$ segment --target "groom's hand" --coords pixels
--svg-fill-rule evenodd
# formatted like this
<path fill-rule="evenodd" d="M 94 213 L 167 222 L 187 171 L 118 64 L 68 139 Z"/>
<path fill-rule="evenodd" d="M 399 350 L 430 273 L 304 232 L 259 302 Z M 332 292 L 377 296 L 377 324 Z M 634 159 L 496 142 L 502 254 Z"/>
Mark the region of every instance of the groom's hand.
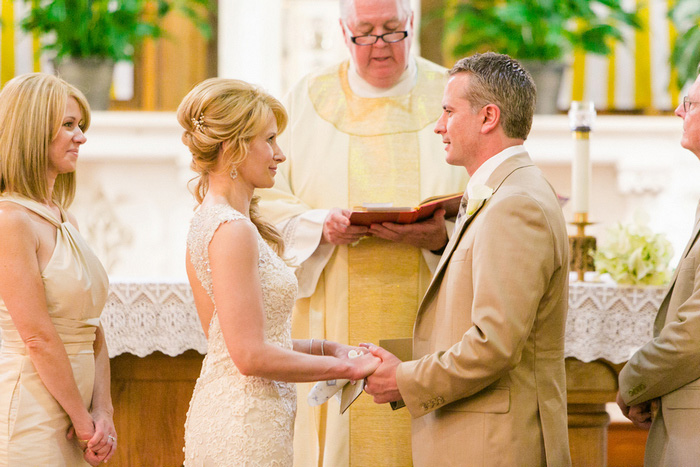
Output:
<path fill-rule="evenodd" d="M 367 376 L 364 390 L 373 397 L 375 403 L 379 404 L 402 400 L 396 381 L 396 371 L 398 366 L 401 362 L 396 356 L 384 349 L 373 344 L 360 344 L 366 348 L 375 356 L 383 361 L 371 376 Z"/>

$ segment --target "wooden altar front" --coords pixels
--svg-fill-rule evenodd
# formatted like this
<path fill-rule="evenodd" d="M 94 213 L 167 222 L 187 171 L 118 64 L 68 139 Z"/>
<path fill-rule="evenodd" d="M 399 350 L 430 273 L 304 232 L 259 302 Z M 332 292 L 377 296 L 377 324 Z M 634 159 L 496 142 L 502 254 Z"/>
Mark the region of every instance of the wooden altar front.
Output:
<path fill-rule="evenodd" d="M 113 401 L 115 406 L 115 422 L 119 438 L 118 452 L 110 463 L 119 466 L 146 465 L 180 466 L 183 460 L 184 422 L 193 388 L 200 369 L 206 342 L 198 322 L 188 284 L 172 283 L 112 283 L 103 321 L 111 356 Z M 631 353 L 651 338 L 654 315 L 665 293 L 662 288 L 619 287 L 603 284 L 573 283 L 570 288 L 566 341 L 569 434 L 572 459 L 575 466 L 606 466 L 607 428 L 610 419 L 605 409 L 605 403 L 614 401 L 617 388 L 617 374 Z"/>
<path fill-rule="evenodd" d="M 652 338 L 654 318 L 665 294 L 665 287 L 619 287 L 610 284 L 578 283 L 570 285 L 569 310 L 567 319 L 565 344 L 568 410 L 569 440 L 573 466 L 601 467 L 607 464 L 607 428 L 611 420 L 605 408 L 606 403 L 615 401 L 618 388 L 618 374 L 631 354 Z"/>

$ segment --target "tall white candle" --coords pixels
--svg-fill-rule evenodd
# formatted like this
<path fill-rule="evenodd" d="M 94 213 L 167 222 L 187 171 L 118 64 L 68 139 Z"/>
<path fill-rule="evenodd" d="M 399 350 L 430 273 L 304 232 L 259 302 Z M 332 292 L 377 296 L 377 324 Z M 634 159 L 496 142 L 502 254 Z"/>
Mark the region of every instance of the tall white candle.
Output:
<path fill-rule="evenodd" d="M 587 213 L 589 210 L 589 204 L 591 173 L 591 169 L 589 143 L 589 132 L 579 131 L 574 131 L 574 155 L 572 165 L 572 204 L 574 213 Z"/>
<path fill-rule="evenodd" d="M 569 112 L 570 126 L 573 132 L 574 142 L 574 152 L 572 164 L 572 182 L 571 193 L 573 209 L 574 213 L 588 213 L 591 181 L 591 166 L 589 140 L 590 131 L 596 114 L 593 102 L 585 102 L 573 101 Z"/>

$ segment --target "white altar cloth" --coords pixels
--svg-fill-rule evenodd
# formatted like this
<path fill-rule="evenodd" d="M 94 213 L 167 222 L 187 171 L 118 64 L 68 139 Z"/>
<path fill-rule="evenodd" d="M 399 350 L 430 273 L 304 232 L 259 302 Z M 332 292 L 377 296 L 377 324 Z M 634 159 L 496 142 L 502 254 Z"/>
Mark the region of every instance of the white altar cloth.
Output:
<path fill-rule="evenodd" d="M 123 353 L 130 353 L 143 358 L 156 350 L 171 356 L 176 356 L 188 350 L 193 349 L 204 355 L 207 349 L 207 342 L 197 315 L 190 286 L 187 282 L 139 282 L 111 281 L 107 302 L 101 317 L 110 357 L 114 357 Z"/>
<path fill-rule="evenodd" d="M 569 308 L 566 325 L 565 346 L 565 355 L 586 362 L 598 359 L 605 359 L 613 363 L 624 363 L 640 347 L 653 338 L 654 317 L 666 293 L 666 287 L 655 287 L 619 286 L 612 284 L 580 282 L 571 282 L 569 294 Z"/>
<path fill-rule="evenodd" d="M 128 353 L 143 357 L 155 351 L 159 351 L 174 357 L 191 348 L 203 354 L 206 350 L 206 341 L 196 313 L 190 288 L 186 282 L 142 282 L 112 281 L 108 299 L 102 318 L 110 356 Z M 665 294 L 665 287 L 647 287 L 617 286 L 613 284 L 572 282 L 570 286 L 569 305 L 566 332 L 565 355 L 586 362 L 602 358 L 614 363 L 623 363 L 634 351 L 652 338 L 654 317 Z"/>

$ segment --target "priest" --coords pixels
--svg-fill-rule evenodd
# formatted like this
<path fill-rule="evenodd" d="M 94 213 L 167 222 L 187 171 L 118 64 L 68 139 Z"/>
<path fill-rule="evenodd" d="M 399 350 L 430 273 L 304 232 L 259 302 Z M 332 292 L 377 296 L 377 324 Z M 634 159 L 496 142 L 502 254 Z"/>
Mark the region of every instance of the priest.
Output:
<path fill-rule="evenodd" d="M 465 173 L 445 164 L 442 141 L 431 132 L 441 113 L 441 99 L 447 76 L 445 68 L 409 54 L 414 32 L 414 17 L 409 0 L 340 0 L 340 24 L 351 59 L 305 76 L 291 91 L 284 102 L 290 117 L 288 128 L 280 137 L 280 144 L 289 161 L 280 168 L 275 187 L 263 194 L 262 213 L 282 230 L 289 256 L 299 267 L 297 271 L 300 288 L 293 319 L 294 338 L 329 339 L 345 343 L 376 342 L 381 338 L 410 337 L 416 310 L 453 227 L 440 210 L 429 220 L 410 225 L 386 224 L 365 227 L 350 225 L 349 210 L 364 203 L 391 203 L 395 206 L 416 206 L 427 197 L 464 191 L 467 179 Z M 295 466 L 317 466 L 411 465 L 410 422 L 407 413 L 392 414 L 390 409 L 372 404 L 371 399 L 361 396 L 343 416 L 334 401 L 317 408 L 309 408 L 305 399 L 311 385 L 299 385 L 299 399 L 295 437 Z"/>

